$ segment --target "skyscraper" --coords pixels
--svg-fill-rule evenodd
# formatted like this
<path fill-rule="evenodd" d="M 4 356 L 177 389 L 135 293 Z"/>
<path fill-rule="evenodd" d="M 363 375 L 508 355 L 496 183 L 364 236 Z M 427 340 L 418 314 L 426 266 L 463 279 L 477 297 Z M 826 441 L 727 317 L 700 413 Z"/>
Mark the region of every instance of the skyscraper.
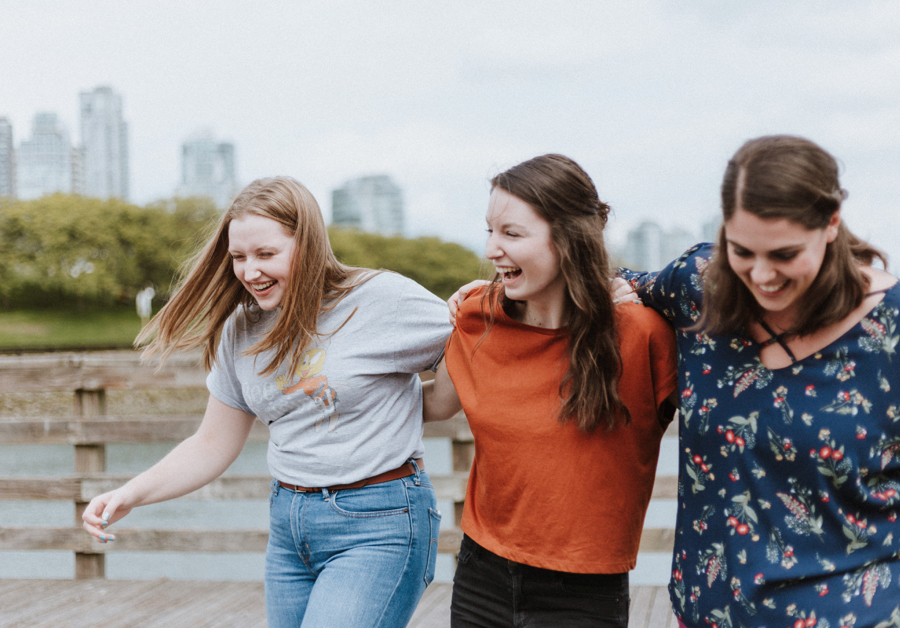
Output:
<path fill-rule="evenodd" d="M 12 126 L 8 119 L 4 117 L 0 117 L 0 197 L 16 198 L 15 154 L 13 140 Z"/>
<path fill-rule="evenodd" d="M 33 121 L 31 138 L 21 141 L 17 155 L 17 185 L 18 199 L 29 200 L 57 192 L 70 193 L 78 191 L 74 184 L 73 169 L 73 149 L 66 129 L 59 120 L 55 113 L 44 112 L 36 114 Z"/>
<path fill-rule="evenodd" d="M 236 179 L 235 156 L 234 144 L 224 142 L 217 143 L 210 132 L 204 131 L 185 142 L 182 146 L 182 180 L 176 191 L 176 195 L 181 197 L 200 196 L 210 197 L 218 208 L 223 209 L 228 207 L 239 191 Z"/>
<path fill-rule="evenodd" d="M 80 174 L 82 182 L 82 193 L 87 196 L 105 199 L 114 197 L 127 200 L 129 195 L 129 184 L 127 124 L 122 117 L 122 98 L 109 87 L 102 86 L 90 91 L 80 93 L 81 163 Z"/>
<path fill-rule="evenodd" d="M 368 232 L 379 233 L 383 235 L 402 235 L 404 231 L 404 207 L 402 191 L 387 175 L 378 175 L 358 178 L 347 182 L 340 188 L 332 191 L 332 224 L 340 226 L 352 227 Z"/>

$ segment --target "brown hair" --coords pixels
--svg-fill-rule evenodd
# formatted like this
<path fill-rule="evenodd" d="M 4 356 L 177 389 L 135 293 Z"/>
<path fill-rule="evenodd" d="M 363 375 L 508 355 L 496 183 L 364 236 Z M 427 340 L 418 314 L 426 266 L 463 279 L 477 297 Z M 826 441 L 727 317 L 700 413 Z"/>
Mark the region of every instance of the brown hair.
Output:
<path fill-rule="evenodd" d="M 256 301 L 234 274 L 228 248 L 228 234 L 231 221 L 252 214 L 275 220 L 294 238 L 294 248 L 290 283 L 286 287 L 277 320 L 269 332 L 247 351 L 248 356 L 275 349 L 275 356 L 260 374 L 271 375 L 285 360 L 290 360 L 290 373 L 298 366 L 303 351 L 318 333 L 317 324 L 319 312 L 332 307 L 352 289 L 373 275 L 363 276 L 366 270 L 346 266 L 338 262 L 331 249 L 324 220 L 316 200 L 305 186 L 290 177 L 274 177 L 256 180 L 243 189 L 222 217 L 213 234 L 187 265 L 174 295 L 135 340 L 136 347 L 142 345 L 155 335 L 144 351 L 145 356 L 160 354 L 163 362 L 173 351 L 202 346 L 204 366 L 209 369 L 214 365 L 221 330 L 228 317 L 242 304 L 247 314 L 257 311 Z"/>
<path fill-rule="evenodd" d="M 550 226 L 552 240 L 559 254 L 561 271 L 566 283 L 566 295 L 570 308 L 569 369 L 562 379 L 559 390 L 562 403 L 558 413 L 559 422 L 573 421 L 582 432 L 589 433 L 601 425 L 611 430 L 620 422 L 629 420 L 629 414 L 617 391 L 617 382 L 622 366 L 617 340 L 614 306 L 610 289 L 611 269 L 603 235 L 610 207 L 599 200 L 597 191 L 589 175 L 574 161 L 561 155 L 547 154 L 524 162 L 494 177 L 491 181 L 492 188 L 499 188 L 529 204 Z M 512 304 L 502 292 L 498 273 L 484 297 L 491 305 L 491 325 L 494 317 L 494 295 L 501 291 L 500 301 L 506 311 L 510 311 Z"/>
<path fill-rule="evenodd" d="M 839 185 L 837 161 L 830 154 L 811 141 L 798 137 L 780 135 L 762 137 L 746 142 L 728 163 L 721 187 L 723 222 L 727 223 L 739 208 L 763 219 L 787 219 L 811 230 L 825 228 L 848 194 Z M 876 258 L 887 266 L 885 254 L 853 235 L 841 221 L 836 239 L 827 245 L 822 265 L 816 278 L 799 304 L 798 316 L 792 329 L 786 331 L 792 335 L 806 335 L 843 319 L 862 302 L 868 287 L 868 279 L 860 269 L 860 265 L 871 265 Z M 710 335 L 732 333 L 761 317 L 763 312 L 756 300 L 727 262 L 725 224 L 719 230 L 716 250 L 705 274 L 705 295 L 702 316 L 697 326 Z"/>

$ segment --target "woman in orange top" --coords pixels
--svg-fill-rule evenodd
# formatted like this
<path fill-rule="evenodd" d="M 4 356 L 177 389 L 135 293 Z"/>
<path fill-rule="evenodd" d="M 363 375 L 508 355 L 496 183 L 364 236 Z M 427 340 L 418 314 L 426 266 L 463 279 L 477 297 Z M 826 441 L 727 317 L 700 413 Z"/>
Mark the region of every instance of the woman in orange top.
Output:
<path fill-rule="evenodd" d="M 458 558 L 451 609 L 451 626 L 628 626 L 628 571 L 634 569 L 644 517 L 652 489 L 661 437 L 674 411 L 676 364 L 673 332 L 658 314 L 633 303 L 616 307 L 610 291 L 610 265 L 603 238 L 609 207 L 600 201 L 591 179 L 574 161 L 559 155 L 544 155 L 518 165 L 494 177 L 487 215 L 489 235 L 485 254 L 497 270 L 493 283 L 474 291 L 460 306 L 456 330 L 447 343 L 445 360 L 425 394 L 425 420 L 442 420 L 464 408 L 475 439 L 475 457 L 469 480 L 462 523 L 465 534 Z"/>

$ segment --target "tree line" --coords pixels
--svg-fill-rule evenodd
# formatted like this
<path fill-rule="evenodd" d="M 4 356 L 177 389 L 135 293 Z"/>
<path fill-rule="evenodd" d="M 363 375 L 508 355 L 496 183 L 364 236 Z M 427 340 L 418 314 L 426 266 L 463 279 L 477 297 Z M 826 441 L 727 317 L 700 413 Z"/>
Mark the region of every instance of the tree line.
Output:
<path fill-rule="evenodd" d="M 162 302 L 169 297 L 181 268 L 217 225 L 221 213 L 205 198 L 169 199 L 141 207 L 115 199 L 103 200 L 71 195 L 57 194 L 30 201 L 0 201 L 0 301 L 5 309 L 32 307 L 63 307 L 74 304 L 109 305 L 120 303 L 133 304 L 136 293 L 151 285 Z M 482 266 L 477 255 L 460 245 L 429 237 L 412 239 L 388 237 L 329 227 L 332 245 L 339 260 L 349 265 L 392 270 L 410 277 L 445 300 L 457 287 L 478 276 Z"/>

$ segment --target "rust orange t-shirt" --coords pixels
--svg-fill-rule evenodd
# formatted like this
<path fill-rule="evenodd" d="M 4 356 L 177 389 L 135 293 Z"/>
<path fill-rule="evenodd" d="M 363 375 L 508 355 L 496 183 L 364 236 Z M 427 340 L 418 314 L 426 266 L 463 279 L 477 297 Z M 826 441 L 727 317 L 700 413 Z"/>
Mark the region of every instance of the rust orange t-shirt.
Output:
<path fill-rule="evenodd" d="M 676 357 L 673 331 L 656 312 L 633 303 L 617 306 L 618 338 L 623 367 L 617 390 L 631 413 L 631 422 L 610 432 L 601 427 L 592 434 L 581 433 L 572 423 L 562 424 L 557 419 L 560 380 L 568 368 L 568 330 L 532 327 L 509 318 L 497 304 L 494 324 L 487 336 L 480 289 L 461 303 L 456 328 L 446 346 L 446 364 L 475 438 L 475 456 L 469 479 L 461 525 L 464 532 L 482 547 L 513 561 L 547 569 L 579 573 L 620 573 L 634 569 L 647 505 L 651 496 L 663 427 L 658 420 L 658 407 L 677 388 Z"/>

